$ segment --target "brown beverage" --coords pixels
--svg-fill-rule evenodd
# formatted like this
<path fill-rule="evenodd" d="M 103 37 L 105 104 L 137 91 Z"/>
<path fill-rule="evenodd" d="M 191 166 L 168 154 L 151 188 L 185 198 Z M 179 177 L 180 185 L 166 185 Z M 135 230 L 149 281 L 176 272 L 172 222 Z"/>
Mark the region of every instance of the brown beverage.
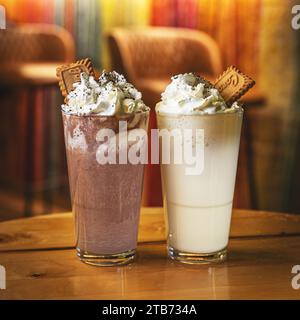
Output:
<path fill-rule="evenodd" d="M 132 145 L 130 141 L 126 147 L 119 137 L 119 123 L 120 117 L 91 115 L 85 116 L 69 115 L 63 112 L 63 118 L 71 195 L 72 209 L 75 215 L 76 233 L 76 243 L 77 253 L 82 261 L 92 264 L 109 265 L 126 263 L 134 258 L 137 242 L 138 227 L 144 168 L 144 164 L 118 164 L 119 153 L 124 146 L 127 152 Z M 97 159 L 99 148 L 110 148 L 111 139 L 101 142 L 97 141 L 100 129 L 112 129 L 116 134 L 116 164 L 100 164 Z M 142 129 L 147 133 L 148 112 L 143 112 L 139 114 L 125 116 L 121 120 L 128 124 L 128 133 Z M 147 147 L 146 142 L 143 147 Z"/>

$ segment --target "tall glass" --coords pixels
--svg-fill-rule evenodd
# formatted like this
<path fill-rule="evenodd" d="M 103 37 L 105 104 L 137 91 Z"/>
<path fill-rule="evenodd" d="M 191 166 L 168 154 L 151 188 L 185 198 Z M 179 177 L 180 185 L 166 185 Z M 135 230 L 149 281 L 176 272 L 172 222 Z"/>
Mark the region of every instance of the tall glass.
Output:
<path fill-rule="evenodd" d="M 196 129 L 202 129 L 203 137 L 203 166 L 200 174 L 187 174 L 187 169 L 191 165 L 184 163 L 180 164 L 173 162 L 172 158 L 176 152 L 172 143 L 170 144 L 171 164 L 161 164 L 161 168 L 164 199 L 164 205 L 167 228 L 168 254 L 171 258 L 186 263 L 201 263 L 216 262 L 224 260 L 226 256 L 230 225 L 238 156 L 243 110 L 241 109 L 233 113 L 220 113 L 209 115 L 171 115 L 157 114 L 158 128 L 170 131 L 176 129 L 183 133 L 184 129 L 190 129 L 195 140 Z M 160 154 L 162 154 L 162 143 L 160 143 Z"/>
<path fill-rule="evenodd" d="M 94 265 L 106 266 L 124 264 L 131 261 L 134 257 L 136 251 L 144 167 L 144 163 L 132 163 L 128 161 L 124 157 L 135 143 L 127 137 L 146 132 L 139 143 L 140 151 L 147 150 L 147 132 L 149 112 L 142 112 L 121 117 L 92 115 L 84 116 L 68 115 L 63 112 L 63 119 L 67 157 L 72 209 L 75 219 L 76 250 L 78 256 L 83 262 Z M 113 156 L 106 159 L 107 155 Z M 121 162 L 121 153 L 123 157 Z"/>

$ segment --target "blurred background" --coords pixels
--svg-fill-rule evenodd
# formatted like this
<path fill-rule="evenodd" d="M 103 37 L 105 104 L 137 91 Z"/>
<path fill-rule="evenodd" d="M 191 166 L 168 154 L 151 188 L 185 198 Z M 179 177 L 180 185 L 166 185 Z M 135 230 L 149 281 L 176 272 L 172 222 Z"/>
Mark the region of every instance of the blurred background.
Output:
<path fill-rule="evenodd" d="M 228 65 L 234 64 L 257 81 L 256 87 L 243 98 L 246 112 L 243 129 L 234 203 L 234 207 L 300 213 L 300 95 L 299 91 L 300 79 L 299 51 L 300 31 L 293 30 L 291 26 L 293 0 L 84 0 L 0 0 L 0 4 L 6 8 L 7 30 L 0 30 L 0 141 L 0 220 L 70 210 L 70 203 L 60 107 L 62 100 L 54 72 L 57 66 L 80 58 L 91 57 L 98 71 L 115 69 L 125 74 L 128 79 L 142 91 L 146 103 L 153 109 L 172 74 L 195 71 L 213 81 Z M 143 205 L 162 206 L 159 167 L 148 165 L 145 174 Z M 155 118 L 152 113 L 151 127 L 155 127 Z"/>

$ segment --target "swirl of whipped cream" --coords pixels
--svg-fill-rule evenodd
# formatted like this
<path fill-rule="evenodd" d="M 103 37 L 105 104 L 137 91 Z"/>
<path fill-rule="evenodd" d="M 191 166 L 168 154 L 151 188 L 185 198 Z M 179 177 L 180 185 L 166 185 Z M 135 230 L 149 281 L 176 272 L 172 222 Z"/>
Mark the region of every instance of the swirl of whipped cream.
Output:
<path fill-rule="evenodd" d="M 68 104 L 62 105 L 62 111 L 68 114 L 73 114 L 81 116 L 94 114 L 107 116 L 119 114 L 125 114 L 148 110 L 148 107 L 143 103 L 141 94 L 132 84 L 128 83 L 123 75 L 121 75 L 114 71 L 110 72 L 103 71 L 103 72 L 98 81 L 92 76 L 82 73 L 80 77 L 80 82 L 74 84 L 74 90 L 69 93 L 67 97 Z"/>
<path fill-rule="evenodd" d="M 156 113 L 175 114 L 183 115 L 198 114 L 210 114 L 226 112 L 233 112 L 240 108 L 235 102 L 230 108 L 229 108 L 217 89 L 216 89 L 207 81 L 193 73 L 187 73 L 174 76 L 171 78 L 172 82 L 170 83 L 162 94 L 162 99 L 156 106 Z"/>

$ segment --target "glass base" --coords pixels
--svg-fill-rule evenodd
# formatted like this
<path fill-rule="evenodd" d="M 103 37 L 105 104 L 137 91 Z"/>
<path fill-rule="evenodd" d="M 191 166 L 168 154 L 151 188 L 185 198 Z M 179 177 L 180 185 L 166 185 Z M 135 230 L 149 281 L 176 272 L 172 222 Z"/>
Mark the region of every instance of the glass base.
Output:
<path fill-rule="evenodd" d="M 123 253 L 107 255 L 97 255 L 89 253 L 85 251 L 83 251 L 78 248 L 75 250 L 77 251 L 77 255 L 81 261 L 87 264 L 95 266 L 115 266 L 127 264 L 133 261 L 134 259 L 136 254 L 136 250 L 134 249 Z"/>
<path fill-rule="evenodd" d="M 227 248 L 225 248 L 219 251 L 211 253 L 194 253 L 178 251 L 170 246 L 168 246 L 168 253 L 171 259 L 184 263 L 189 264 L 200 264 L 217 263 L 224 262 L 222 261 L 226 260 L 227 254 Z"/>

